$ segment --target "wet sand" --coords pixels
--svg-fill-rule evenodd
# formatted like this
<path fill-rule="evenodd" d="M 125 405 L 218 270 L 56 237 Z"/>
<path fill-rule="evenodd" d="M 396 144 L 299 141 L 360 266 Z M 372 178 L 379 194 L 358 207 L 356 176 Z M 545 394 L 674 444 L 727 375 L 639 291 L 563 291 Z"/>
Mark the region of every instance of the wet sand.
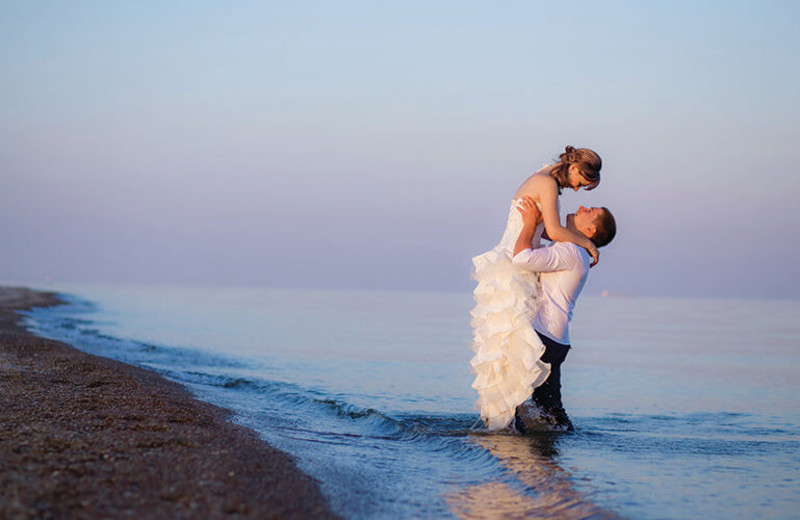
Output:
<path fill-rule="evenodd" d="M 231 412 L 196 400 L 183 387 L 143 369 L 81 352 L 65 344 L 37 337 L 25 331 L 15 310 L 60 304 L 57 295 L 20 288 L 0 287 L 0 518 L 146 518 L 150 519 L 209 518 L 334 518 L 315 481 L 297 468 L 290 456 L 265 444 L 254 432 L 228 422 Z"/>

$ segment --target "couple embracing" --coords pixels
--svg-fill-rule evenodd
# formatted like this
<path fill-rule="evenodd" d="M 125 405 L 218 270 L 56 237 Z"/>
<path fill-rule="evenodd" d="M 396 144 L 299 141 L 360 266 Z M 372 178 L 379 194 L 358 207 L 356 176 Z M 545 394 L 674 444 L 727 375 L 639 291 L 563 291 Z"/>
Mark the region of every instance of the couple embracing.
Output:
<path fill-rule="evenodd" d="M 556 164 L 546 166 L 525 180 L 513 198 L 505 231 L 499 244 L 491 250 L 474 258 L 473 277 L 478 283 L 474 291 L 475 305 L 471 313 L 472 319 L 474 356 L 470 363 L 476 375 L 473 385 L 480 396 L 476 404 L 487 427 L 491 430 L 510 428 L 521 433 L 538 428 L 569 430 L 574 429 L 561 402 L 560 368 L 570 348 L 568 326 L 576 300 L 584 285 L 590 268 L 599 259 L 598 248 L 608 244 L 616 234 L 616 223 L 610 211 L 604 207 L 580 208 L 566 217 L 566 226 L 560 224 L 559 195 L 564 188 L 592 190 L 599 184 L 602 164 L 599 155 L 590 149 L 567 146 Z M 550 245 L 541 248 L 542 238 L 552 241 Z"/>

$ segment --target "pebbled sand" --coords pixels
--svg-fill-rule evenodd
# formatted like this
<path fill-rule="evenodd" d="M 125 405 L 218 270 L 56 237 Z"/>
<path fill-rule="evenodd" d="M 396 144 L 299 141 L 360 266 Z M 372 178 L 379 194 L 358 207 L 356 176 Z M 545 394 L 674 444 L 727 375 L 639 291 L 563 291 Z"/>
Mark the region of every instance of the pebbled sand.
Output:
<path fill-rule="evenodd" d="M 138 519 L 279 518 L 334 518 L 315 481 L 297 468 L 290 456 L 265 444 L 254 432 L 226 421 L 231 412 L 193 399 L 186 389 L 145 370 L 81 352 L 63 343 L 39 338 L 25 331 L 15 310 L 60 304 L 56 295 L 22 288 L 0 287 L 0 518 L 134 518 Z"/>

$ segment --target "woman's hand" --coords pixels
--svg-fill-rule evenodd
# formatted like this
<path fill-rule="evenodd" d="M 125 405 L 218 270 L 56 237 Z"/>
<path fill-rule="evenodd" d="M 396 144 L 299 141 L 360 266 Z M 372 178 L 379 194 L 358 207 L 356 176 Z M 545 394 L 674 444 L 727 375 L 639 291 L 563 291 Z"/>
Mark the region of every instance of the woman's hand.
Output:
<path fill-rule="evenodd" d="M 524 225 L 534 227 L 534 228 L 542 221 L 542 217 L 541 213 L 532 197 L 528 195 L 523 195 L 518 201 L 518 205 L 517 209 L 521 213 Z"/>
<path fill-rule="evenodd" d="M 593 260 L 590 264 L 590 268 L 597 264 L 599 260 L 599 252 L 597 247 L 592 244 L 590 248 L 587 248 L 588 253 L 592 256 Z"/>

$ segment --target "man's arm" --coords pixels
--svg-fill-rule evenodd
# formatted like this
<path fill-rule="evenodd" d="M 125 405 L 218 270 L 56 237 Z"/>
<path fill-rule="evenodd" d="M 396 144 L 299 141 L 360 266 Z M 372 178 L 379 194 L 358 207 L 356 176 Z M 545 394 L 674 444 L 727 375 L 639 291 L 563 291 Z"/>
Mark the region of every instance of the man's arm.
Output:
<path fill-rule="evenodd" d="M 574 269 L 578 263 L 579 259 L 577 251 L 566 243 L 558 242 L 546 247 L 537 249 L 524 249 L 514 256 L 512 260 L 514 266 L 534 272 L 548 272 L 568 270 Z"/>

